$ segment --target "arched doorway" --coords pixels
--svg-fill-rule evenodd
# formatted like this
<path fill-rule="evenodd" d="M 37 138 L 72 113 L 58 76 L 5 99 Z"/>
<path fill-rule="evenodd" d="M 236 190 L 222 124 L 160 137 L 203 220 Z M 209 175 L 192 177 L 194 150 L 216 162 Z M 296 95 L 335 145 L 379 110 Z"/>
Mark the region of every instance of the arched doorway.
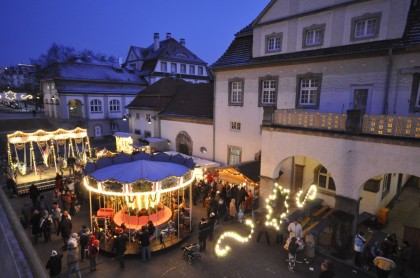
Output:
<path fill-rule="evenodd" d="M 73 100 L 69 100 L 67 105 L 68 105 L 69 118 L 83 118 L 82 102 L 81 101 L 76 99 L 71 99 Z"/>
<path fill-rule="evenodd" d="M 177 135 L 176 140 L 176 151 L 187 155 L 192 155 L 192 140 L 188 133 L 184 131 L 182 131 Z"/>

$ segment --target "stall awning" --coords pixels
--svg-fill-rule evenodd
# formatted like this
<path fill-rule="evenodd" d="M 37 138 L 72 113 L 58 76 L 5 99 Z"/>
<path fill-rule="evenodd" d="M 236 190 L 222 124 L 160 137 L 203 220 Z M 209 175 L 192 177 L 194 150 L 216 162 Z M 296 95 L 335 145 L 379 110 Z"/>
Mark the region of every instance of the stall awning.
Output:
<path fill-rule="evenodd" d="M 177 155 L 179 154 L 185 157 L 186 158 L 192 158 L 196 165 L 196 167 L 207 168 L 211 168 L 220 166 L 220 164 L 216 162 L 208 160 L 201 158 L 190 156 L 174 151 L 166 151 L 165 153 L 169 154 L 170 155 Z"/>
<path fill-rule="evenodd" d="M 250 161 L 244 162 L 239 164 L 216 168 L 218 175 L 218 179 L 226 181 L 232 183 L 240 184 L 241 183 L 251 183 L 256 184 L 260 182 L 260 177 L 261 161 Z"/>

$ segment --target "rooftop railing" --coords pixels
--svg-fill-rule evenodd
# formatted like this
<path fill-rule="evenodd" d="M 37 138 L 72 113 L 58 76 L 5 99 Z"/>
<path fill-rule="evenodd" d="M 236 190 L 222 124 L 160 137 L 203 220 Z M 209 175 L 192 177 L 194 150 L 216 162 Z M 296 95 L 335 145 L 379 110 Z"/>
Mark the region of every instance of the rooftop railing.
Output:
<path fill-rule="evenodd" d="M 277 126 L 295 127 L 313 129 L 344 132 L 349 132 L 349 126 L 356 125 L 357 133 L 399 137 L 420 138 L 420 117 L 410 116 L 386 115 L 373 115 L 367 114 L 354 117 L 349 114 L 318 112 L 309 112 L 304 110 L 292 109 L 281 109 L 274 111 L 273 124 Z"/>

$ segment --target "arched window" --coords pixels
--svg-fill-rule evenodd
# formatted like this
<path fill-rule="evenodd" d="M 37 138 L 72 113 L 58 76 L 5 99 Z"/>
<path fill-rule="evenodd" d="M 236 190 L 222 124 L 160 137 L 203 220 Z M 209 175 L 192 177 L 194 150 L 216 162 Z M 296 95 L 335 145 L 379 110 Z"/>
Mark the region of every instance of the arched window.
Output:
<path fill-rule="evenodd" d="M 333 191 L 337 190 L 336 189 L 335 183 L 333 179 L 330 174 L 325 167 L 320 167 L 317 172 L 318 177 L 317 180 L 318 187 L 328 190 Z"/>
<path fill-rule="evenodd" d="M 109 102 L 109 106 L 110 112 L 120 112 L 120 101 L 115 99 L 114 99 Z"/>
<path fill-rule="evenodd" d="M 102 102 L 98 99 L 94 99 L 90 101 L 90 112 L 102 112 Z"/>

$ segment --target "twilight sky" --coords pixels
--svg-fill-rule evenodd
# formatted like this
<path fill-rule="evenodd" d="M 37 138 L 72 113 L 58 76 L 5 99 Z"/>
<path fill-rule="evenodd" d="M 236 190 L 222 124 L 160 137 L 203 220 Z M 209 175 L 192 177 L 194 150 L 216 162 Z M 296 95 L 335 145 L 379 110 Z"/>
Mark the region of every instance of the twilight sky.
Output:
<path fill-rule="evenodd" d="M 161 40 L 166 38 L 166 33 L 171 32 L 174 39 L 186 38 L 186 47 L 211 66 L 225 51 L 233 39 L 235 33 L 252 22 L 269 2 L 269 0 L 93 0 L 0 0 L 0 66 L 9 66 L 21 63 L 29 63 L 30 58 L 37 58 L 46 52 L 53 42 L 67 46 L 73 47 L 77 50 L 87 49 L 125 59 L 131 45 L 146 47 L 153 43 L 153 33 L 158 32 Z"/>

